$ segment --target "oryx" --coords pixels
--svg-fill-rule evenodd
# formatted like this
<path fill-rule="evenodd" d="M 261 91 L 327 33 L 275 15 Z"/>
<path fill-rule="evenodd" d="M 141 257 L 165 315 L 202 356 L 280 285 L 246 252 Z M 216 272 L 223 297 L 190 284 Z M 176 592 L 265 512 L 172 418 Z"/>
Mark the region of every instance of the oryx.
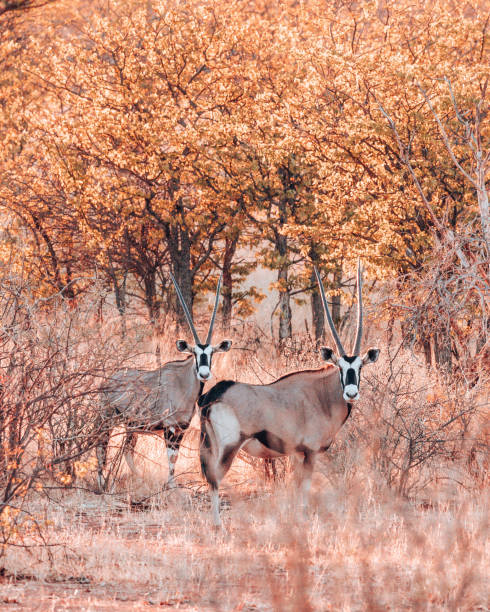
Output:
<path fill-rule="evenodd" d="M 356 337 L 351 355 L 347 355 L 342 345 L 331 317 L 320 276 L 315 268 L 324 308 L 331 332 L 338 350 L 338 356 L 332 348 L 321 347 L 321 357 L 334 364 L 315 370 L 308 370 L 290 373 L 267 385 L 255 385 L 222 380 L 208 392 L 200 397 L 198 403 L 201 408 L 201 464 L 203 473 L 210 487 L 213 520 L 215 527 L 221 524 L 219 508 L 219 485 L 229 468 L 237 452 L 241 449 L 256 457 L 269 458 L 285 455 L 299 454 L 303 459 L 298 475 L 306 499 L 310 484 L 315 458 L 318 452 L 327 450 L 350 413 L 352 401 L 359 398 L 360 375 L 362 366 L 377 360 L 380 351 L 376 348 L 369 349 L 364 356 L 360 358 L 360 348 L 362 336 L 362 280 L 359 262 L 357 274 L 358 304 L 358 320 Z"/>
<path fill-rule="evenodd" d="M 220 295 L 221 277 L 218 282 L 215 299 L 214 308 L 205 343 L 201 343 L 181 291 L 172 274 L 172 280 L 187 321 L 195 341 L 195 345 L 189 345 L 184 339 L 176 342 L 178 351 L 192 354 L 187 359 L 169 362 L 155 370 L 126 369 L 115 373 L 101 389 L 101 402 L 103 410 L 100 421 L 100 441 L 97 447 L 98 475 L 98 483 L 101 491 L 105 485 L 103 474 L 111 430 L 118 424 L 125 425 L 126 431 L 123 447 L 125 458 L 132 472 L 137 474 L 134 464 L 133 455 L 137 433 L 154 433 L 162 435 L 166 444 L 169 468 L 168 484 L 173 484 L 175 465 L 183 436 L 191 421 L 197 399 L 202 391 L 205 382 L 211 379 L 211 362 L 213 353 L 228 351 L 232 343 L 228 339 L 216 345 L 211 345 L 214 324 Z"/>

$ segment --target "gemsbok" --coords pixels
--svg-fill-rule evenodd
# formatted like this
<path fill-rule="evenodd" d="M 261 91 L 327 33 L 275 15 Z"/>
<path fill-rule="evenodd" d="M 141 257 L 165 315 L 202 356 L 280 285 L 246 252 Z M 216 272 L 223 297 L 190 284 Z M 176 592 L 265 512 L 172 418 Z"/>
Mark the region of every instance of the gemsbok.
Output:
<path fill-rule="evenodd" d="M 107 449 L 112 429 L 118 425 L 124 425 L 126 430 L 123 445 L 123 451 L 127 464 L 134 474 L 138 474 L 134 464 L 133 456 L 138 434 L 157 434 L 163 436 L 166 444 L 169 469 L 167 487 L 174 484 L 175 465 L 183 436 L 191 421 L 197 400 L 204 387 L 204 383 L 211 379 L 211 363 L 213 353 L 228 351 L 232 343 L 228 339 L 216 345 L 211 345 L 214 324 L 220 295 L 221 277 L 218 282 L 215 299 L 214 308 L 205 343 L 201 343 L 195 328 L 192 318 L 176 280 L 171 276 L 174 286 L 195 342 L 192 346 L 182 339 L 176 342 L 178 351 L 192 354 L 187 359 L 169 362 L 154 370 L 126 369 L 115 373 L 101 389 L 102 412 L 100 422 L 100 441 L 97 446 L 98 476 L 98 485 L 101 492 L 107 486 L 103 474 L 107 457 Z"/>
<path fill-rule="evenodd" d="M 240 448 L 255 457 L 268 458 L 298 454 L 303 460 L 297 469 L 304 502 L 306 502 L 311 482 L 311 477 L 317 453 L 327 450 L 351 412 L 351 402 L 359 398 L 360 375 L 362 366 L 376 361 L 380 350 L 372 347 L 360 358 L 360 349 L 362 334 L 362 283 L 360 263 L 358 263 L 357 278 L 358 304 L 358 320 L 356 337 L 351 356 L 346 354 L 336 330 L 329 310 L 320 276 L 315 268 L 324 308 L 332 335 L 338 350 L 338 355 L 332 348 L 321 347 L 322 359 L 333 364 L 316 370 L 307 370 L 290 373 L 267 385 L 258 385 L 235 382 L 230 380 L 220 382 L 199 398 L 198 404 L 201 408 L 201 464 L 203 473 L 210 487 L 212 517 L 215 527 L 221 526 L 219 502 L 219 485 Z"/>

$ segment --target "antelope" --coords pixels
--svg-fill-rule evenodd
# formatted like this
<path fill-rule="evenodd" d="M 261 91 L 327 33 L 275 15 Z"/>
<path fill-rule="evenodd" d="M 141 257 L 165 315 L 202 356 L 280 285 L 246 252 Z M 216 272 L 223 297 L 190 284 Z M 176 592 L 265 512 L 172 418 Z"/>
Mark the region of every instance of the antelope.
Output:
<path fill-rule="evenodd" d="M 197 333 L 190 313 L 175 278 L 171 275 L 175 289 L 194 339 L 193 346 L 181 339 L 176 341 L 177 351 L 192 354 L 184 360 L 171 361 L 154 370 L 126 369 L 115 373 L 104 387 L 100 388 L 103 413 L 100 425 L 102 430 L 96 451 L 98 466 L 98 484 L 100 492 L 105 489 L 106 483 L 103 476 L 107 455 L 107 449 L 112 429 L 118 424 L 124 424 L 126 430 L 123 445 L 123 452 L 128 465 L 133 474 L 138 475 L 134 462 L 133 457 L 138 434 L 159 434 L 165 439 L 169 469 L 167 487 L 173 486 L 174 482 L 175 465 L 183 436 L 191 421 L 197 400 L 203 389 L 205 382 L 211 379 L 211 361 L 214 353 L 229 351 L 232 341 L 225 340 L 215 346 L 211 344 L 214 324 L 220 295 L 221 277 L 218 282 L 215 299 L 214 308 L 205 344 L 201 342 Z"/>
<path fill-rule="evenodd" d="M 219 487 L 240 448 L 254 457 L 271 458 L 282 456 L 299 455 L 302 461 L 296 469 L 305 507 L 316 456 L 330 447 L 337 433 L 350 415 L 353 401 L 359 399 L 360 374 L 362 366 L 377 361 L 380 349 L 370 348 L 361 358 L 360 351 L 362 335 L 362 275 L 359 261 L 357 272 L 358 314 L 356 337 L 351 355 L 346 354 L 334 325 L 326 299 L 322 282 L 316 267 L 315 272 L 321 294 L 324 309 L 338 353 L 326 346 L 320 349 L 322 359 L 330 364 L 323 368 L 289 373 L 268 385 L 255 385 L 228 380 L 220 382 L 199 398 L 198 404 L 201 408 L 201 442 L 200 455 L 203 474 L 210 487 L 212 519 L 215 527 L 219 528 L 221 524 L 219 504 Z"/>

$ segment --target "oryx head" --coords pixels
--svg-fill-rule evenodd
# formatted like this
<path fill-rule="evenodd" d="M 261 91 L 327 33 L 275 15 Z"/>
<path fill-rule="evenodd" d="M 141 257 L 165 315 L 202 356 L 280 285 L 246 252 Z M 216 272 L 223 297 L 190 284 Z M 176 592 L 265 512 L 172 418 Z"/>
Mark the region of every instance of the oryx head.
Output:
<path fill-rule="evenodd" d="M 195 358 L 195 366 L 197 378 L 203 382 L 207 381 L 211 379 L 211 366 L 212 354 L 216 352 L 224 352 L 230 349 L 232 342 L 228 340 L 223 341 L 215 346 L 211 344 L 213 329 L 219 300 L 221 283 L 221 275 L 217 286 L 214 308 L 207 336 L 205 344 L 201 342 L 198 336 L 189 311 L 186 304 L 179 286 L 171 273 L 170 275 L 180 302 L 184 311 L 185 316 L 194 338 L 195 344 L 191 345 L 184 340 L 178 340 L 176 344 L 179 351 L 193 354 Z"/>
<path fill-rule="evenodd" d="M 357 279 L 358 305 L 358 318 L 356 338 L 354 344 L 351 355 L 347 355 L 343 347 L 334 325 L 326 299 L 323 287 L 318 270 L 314 267 L 321 294 L 323 305 L 332 335 L 338 350 L 338 356 L 333 349 L 326 347 L 320 348 L 322 357 L 325 361 L 329 361 L 336 365 L 339 369 L 344 400 L 348 402 L 359 399 L 360 376 L 361 370 L 363 365 L 374 362 L 378 359 L 379 353 L 379 349 L 375 348 L 371 348 L 361 357 L 360 352 L 360 348 L 362 337 L 362 319 L 363 315 L 362 308 L 362 280 L 360 262 L 358 260 Z"/>

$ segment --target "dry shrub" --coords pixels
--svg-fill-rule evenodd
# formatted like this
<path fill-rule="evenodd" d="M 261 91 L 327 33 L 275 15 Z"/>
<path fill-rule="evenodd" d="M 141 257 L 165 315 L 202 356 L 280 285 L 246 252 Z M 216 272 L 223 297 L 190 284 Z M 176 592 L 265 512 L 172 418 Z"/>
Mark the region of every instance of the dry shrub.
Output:
<path fill-rule="evenodd" d="M 33 555 L 10 551 L 3 562 L 12 576 L 28 573 L 40 581 L 51 604 L 73 602 L 73 608 L 87 609 L 87 598 L 91 597 L 92 609 L 104 609 L 103 603 L 121 609 L 143 609 L 149 604 L 193 610 L 345 610 L 465 610 L 486 609 L 488 594 L 486 579 L 488 522 L 483 498 L 461 494 L 457 503 L 424 507 L 392 496 L 360 478 L 355 486 L 328 486 L 317 473 L 310 512 L 304 518 L 296 505 L 291 487 L 262 487 L 252 495 L 249 487 L 242 485 L 227 489 L 232 505 L 223 500 L 225 529 L 218 534 L 209 529 L 209 512 L 206 497 L 181 490 L 164 495 L 144 512 L 131 512 L 122 497 L 90 497 L 87 493 L 66 491 L 60 503 L 45 506 L 50 523 L 46 533 L 50 541 L 67 542 L 68 548 L 54 550 L 51 565 L 44 549 Z M 11 583 L 9 594 L 29 607 L 29 582 Z"/>
<path fill-rule="evenodd" d="M 379 307 L 389 321 L 399 322 L 406 346 L 422 350 L 428 366 L 438 370 L 438 375 L 445 375 L 451 378 L 456 377 L 469 385 L 477 384 L 490 368 L 490 322 L 488 304 L 490 282 L 488 263 L 490 254 L 486 252 L 484 244 L 473 236 L 469 227 L 453 241 L 437 242 L 423 265 L 406 275 L 386 284 Z M 465 266 L 461 262 L 457 252 L 464 255 Z"/>
<path fill-rule="evenodd" d="M 2 383 L 0 421 L 0 546 L 0 555 L 6 544 L 30 533 L 40 534 L 38 517 L 29 513 L 25 503 L 30 491 L 46 492 L 54 486 L 70 486 L 79 475 L 84 475 L 93 468 L 93 461 L 89 453 L 97 442 L 99 432 L 95 427 L 98 411 L 98 389 L 117 353 L 114 349 L 114 339 L 104 334 L 96 321 L 93 295 L 81 300 L 75 308 L 60 295 L 48 299 L 34 299 L 29 291 L 29 287 L 18 279 L 7 278 L 2 280 L 0 291 L 1 330 L 0 341 L 0 374 Z"/>
<path fill-rule="evenodd" d="M 489 448 L 482 425 L 487 408 L 480 398 L 484 390 L 483 385 L 464 387 L 459 382 L 444 385 L 432 372 L 428 372 L 409 351 L 400 351 L 393 357 L 386 346 L 377 365 L 363 375 L 361 399 L 329 452 L 332 462 L 331 468 L 346 482 L 360 472 L 368 478 L 373 478 L 381 488 L 386 487 L 404 497 L 417 498 L 429 496 L 435 487 L 474 489 L 483 486 L 482 464 Z"/>

